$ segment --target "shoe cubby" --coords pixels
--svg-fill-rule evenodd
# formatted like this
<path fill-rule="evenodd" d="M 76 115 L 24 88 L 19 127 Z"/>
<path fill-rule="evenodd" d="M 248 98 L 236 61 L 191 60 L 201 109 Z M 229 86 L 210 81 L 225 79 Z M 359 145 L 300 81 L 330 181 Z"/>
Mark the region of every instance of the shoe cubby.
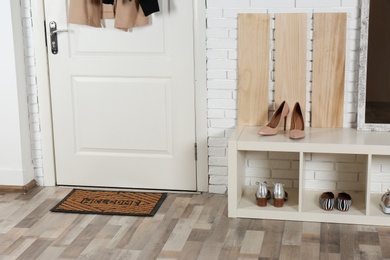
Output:
<path fill-rule="evenodd" d="M 366 215 L 367 175 L 367 155 L 348 154 L 340 153 L 303 153 L 302 183 L 303 187 L 302 192 L 302 212 L 315 213 L 320 213 L 330 215 L 334 214 L 337 215 L 341 214 L 348 215 Z M 319 202 L 319 198 L 323 192 L 332 192 L 334 195 L 334 209 L 327 211 L 322 208 Z M 337 207 L 337 202 L 338 194 L 344 192 L 348 194 L 352 197 L 352 204 L 348 211 L 340 211 Z"/>
<path fill-rule="evenodd" d="M 390 186 L 390 140 L 387 133 L 360 132 L 350 128 L 307 128 L 305 138 L 297 140 L 290 139 L 287 132 L 280 130 L 278 134 L 273 136 L 257 136 L 258 126 L 240 126 L 235 129 L 229 141 L 228 148 L 228 207 L 229 217 L 272 219 L 357 224 L 390 225 L 390 215 L 384 214 L 379 204 L 382 195 Z M 271 199 L 264 208 L 257 205 L 255 194 L 257 190 L 256 181 L 267 181 L 271 194 L 273 190 L 273 182 L 285 183 L 285 190 L 288 194 L 288 199 L 282 207 L 274 207 Z M 319 202 L 319 197 L 324 192 L 333 192 L 336 199 L 339 192 L 347 192 L 351 197 L 353 202 L 348 211 L 338 211 L 336 202 L 333 210 L 327 211 L 323 210 Z M 290 160 L 291 168 L 287 169 L 285 160 Z M 261 168 L 257 174 L 255 167 Z"/>
<path fill-rule="evenodd" d="M 243 175 L 245 179 L 245 183 L 249 184 L 245 189 L 245 196 L 249 197 L 253 204 L 253 200 L 252 196 L 257 193 L 258 183 L 267 182 L 267 189 L 271 192 L 271 197 L 263 208 L 271 210 L 276 207 L 274 201 L 273 195 L 275 190 L 275 184 L 280 183 L 287 195 L 287 199 L 283 201 L 283 204 L 286 209 L 293 212 L 298 210 L 299 164 L 299 153 L 289 152 L 271 152 L 265 151 L 257 152 L 243 151 L 245 160 L 244 164 L 246 165 Z M 257 204 L 256 199 L 254 204 Z"/>
<path fill-rule="evenodd" d="M 375 218 L 383 218 L 383 216 L 390 218 L 390 215 L 384 214 L 380 205 L 380 202 L 383 195 L 390 187 L 390 155 L 386 155 L 372 154 L 369 159 L 369 163 L 370 173 L 368 181 L 369 181 L 370 191 L 368 198 L 370 201 L 370 206 L 368 210 L 368 215 Z"/>

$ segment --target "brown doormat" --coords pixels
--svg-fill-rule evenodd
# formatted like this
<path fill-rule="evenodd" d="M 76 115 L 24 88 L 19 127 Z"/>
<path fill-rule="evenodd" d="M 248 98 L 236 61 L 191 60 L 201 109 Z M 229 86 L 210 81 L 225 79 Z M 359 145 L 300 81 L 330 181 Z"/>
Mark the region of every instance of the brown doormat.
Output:
<path fill-rule="evenodd" d="M 54 212 L 88 214 L 121 215 L 134 216 L 153 216 L 166 198 L 167 194 L 165 193 L 145 193 L 121 191 L 86 190 L 78 189 L 73 189 L 66 197 L 53 208 L 50 210 Z"/>

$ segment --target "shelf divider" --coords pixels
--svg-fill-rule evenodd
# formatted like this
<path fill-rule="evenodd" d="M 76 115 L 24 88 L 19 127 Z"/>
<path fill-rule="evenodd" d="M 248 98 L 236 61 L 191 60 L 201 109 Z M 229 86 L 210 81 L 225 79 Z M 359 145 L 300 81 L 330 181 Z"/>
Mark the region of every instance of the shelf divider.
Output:
<path fill-rule="evenodd" d="M 304 158 L 304 154 L 303 152 L 299 152 L 299 184 L 298 191 L 299 189 L 298 198 L 298 211 L 301 212 L 303 211 L 303 190 L 304 184 L 303 186 L 304 176 L 305 162 Z"/>
<path fill-rule="evenodd" d="M 368 217 L 371 213 L 371 181 L 370 170 L 372 167 L 372 154 L 368 154 L 366 169 L 366 214 Z"/>

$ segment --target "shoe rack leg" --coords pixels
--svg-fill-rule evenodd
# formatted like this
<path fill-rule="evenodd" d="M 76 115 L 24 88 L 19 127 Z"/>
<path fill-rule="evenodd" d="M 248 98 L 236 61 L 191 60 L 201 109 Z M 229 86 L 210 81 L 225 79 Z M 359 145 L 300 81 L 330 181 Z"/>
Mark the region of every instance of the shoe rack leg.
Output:
<path fill-rule="evenodd" d="M 228 163 L 228 217 L 237 217 L 237 208 L 243 194 L 245 186 L 244 178 L 245 174 L 245 163 L 246 151 L 237 151 L 236 142 L 229 142 L 228 155 L 229 158 Z"/>

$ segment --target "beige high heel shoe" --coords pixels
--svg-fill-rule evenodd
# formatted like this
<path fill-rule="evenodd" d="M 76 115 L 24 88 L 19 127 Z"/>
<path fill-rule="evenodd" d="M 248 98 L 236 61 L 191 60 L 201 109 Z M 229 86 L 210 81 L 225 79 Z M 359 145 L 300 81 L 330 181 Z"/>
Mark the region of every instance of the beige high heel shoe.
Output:
<path fill-rule="evenodd" d="M 286 130 L 286 124 L 287 116 L 289 112 L 289 107 L 286 101 L 283 101 L 273 115 L 271 119 L 267 125 L 261 128 L 258 132 L 259 135 L 276 135 L 279 129 L 280 122 L 284 119 L 284 130 Z"/>
<path fill-rule="evenodd" d="M 289 136 L 292 139 L 300 139 L 305 137 L 305 131 L 304 133 L 305 123 L 303 117 L 302 111 L 299 103 L 297 102 L 296 102 L 293 109 L 291 118 L 291 122 Z"/>

